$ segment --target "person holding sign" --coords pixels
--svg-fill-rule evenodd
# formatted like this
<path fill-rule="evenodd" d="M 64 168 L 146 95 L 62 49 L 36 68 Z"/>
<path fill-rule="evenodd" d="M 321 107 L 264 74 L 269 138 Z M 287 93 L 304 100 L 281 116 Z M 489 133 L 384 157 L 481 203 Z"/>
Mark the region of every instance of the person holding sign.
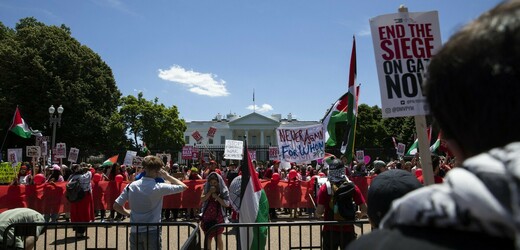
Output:
<path fill-rule="evenodd" d="M 450 150 L 461 164 L 447 173 L 444 183 L 420 188 L 393 202 L 392 207 L 381 221 L 380 229 L 360 238 L 351 245 L 352 249 L 518 249 L 520 245 L 520 206 L 518 202 L 520 198 L 520 131 L 517 127 L 520 122 L 520 117 L 516 111 L 520 110 L 520 0 L 502 2 L 457 32 L 431 60 L 428 70 L 428 78 L 424 87 L 431 112 L 441 128 Z"/>

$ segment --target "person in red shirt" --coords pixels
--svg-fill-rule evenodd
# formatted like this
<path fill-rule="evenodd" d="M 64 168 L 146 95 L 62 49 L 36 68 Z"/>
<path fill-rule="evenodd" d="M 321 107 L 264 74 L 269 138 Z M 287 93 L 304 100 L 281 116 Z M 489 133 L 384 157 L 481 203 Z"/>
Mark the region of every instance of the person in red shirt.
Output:
<path fill-rule="evenodd" d="M 443 183 L 443 178 L 439 176 L 440 169 L 439 166 L 440 162 L 440 158 L 437 156 L 432 156 L 432 163 L 434 178 L 434 183 Z M 422 184 L 424 185 L 424 178 L 422 174 L 418 177 L 417 176 L 418 181 Z"/>
<path fill-rule="evenodd" d="M 331 226 L 325 225 L 323 228 L 322 236 L 323 242 L 323 249 L 336 249 L 339 247 L 344 250 L 348 244 L 357 238 L 357 235 L 354 230 L 354 226 L 352 225 Z M 319 218 L 323 216 L 325 221 L 333 221 L 334 214 L 329 205 L 331 197 L 327 189 L 327 185 L 322 185 L 318 192 L 316 214 Z M 334 159 L 330 165 L 329 163 L 329 173 L 328 178 L 331 183 L 336 183 L 344 181 L 348 179 L 345 175 L 345 165 L 338 159 Z M 360 210 L 356 212 L 356 218 L 362 218 L 367 215 L 367 208 L 365 200 L 359 188 L 355 185 L 355 191 L 353 195 L 353 201 L 359 206 Z"/>

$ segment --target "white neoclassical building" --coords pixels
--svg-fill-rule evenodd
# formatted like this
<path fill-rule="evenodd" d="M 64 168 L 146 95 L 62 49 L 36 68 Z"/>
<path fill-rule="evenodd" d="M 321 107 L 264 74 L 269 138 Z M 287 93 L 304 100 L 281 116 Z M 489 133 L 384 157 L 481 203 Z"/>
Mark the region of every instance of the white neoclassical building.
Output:
<path fill-rule="evenodd" d="M 299 127 L 318 124 L 320 121 L 300 121 L 293 118 L 290 112 L 286 118 L 282 118 L 281 114 L 274 114 L 268 117 L 255 112 L 243 116 L 239 116 L 235 114 L 227 114 L 224 118 L 221 114 L 217 114 L 214 119 L 207 121 L 192 121 L 186 123 L 187 129 L 184 134 L 186 145 L 196 146 L 199 150 L 212 152 L 217 160 L 222 160 L 222 156 L 226 140 L 244 140 L 244 136 L 247 136 L 248 148 L 251 150 L 256 150 L 256 156 L 257 160 L 265 161 L 268 160 L 268 151 L 270 146 L 277 146 L 276 129 L 286 127 Z M 198 144 L 191 133 L 198 131 L 203 138 Z M 211 127 L 217 128 L 215 134 L 212 139 L 207 136 L 208 132 Z"/>

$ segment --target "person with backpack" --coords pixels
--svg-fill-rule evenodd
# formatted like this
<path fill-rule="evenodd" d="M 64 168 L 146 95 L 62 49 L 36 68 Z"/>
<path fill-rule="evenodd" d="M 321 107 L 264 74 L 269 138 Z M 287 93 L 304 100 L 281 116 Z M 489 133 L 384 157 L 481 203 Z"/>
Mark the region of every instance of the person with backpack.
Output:
<path fill-rule="evenodd" d="M 73 173 L 69 178 L 67 186 L 75 182 L 79 183 L 80 187 L 83 192 L 83 195 L 80 194 L 80 199 L 78 200 L 71 201 L 70 206 L 70 222 L 91 222 L 95 220 L 93 199 L 91 189 L 92 191 L 91 182 L 92 176 L 92 172 L 86 167 L 82 167 L 78 164 L 74 164 L 70 167 Z M 76 226 L 78 227 L 74 227 L 76 237 L 80 237 L 80 238 L 85 236 L 86 227 Z"/>
<path fill-rule="evenodd" d="M 367 208 L 365 200 L 359 188 L 349 181 L 345 174 L 345 167 L 341 160 L 335 159 L 329 164 L 328 177 L 328 182 L 320 187 L 317 197 L 317 203 L 316 214 L 320 219 L 323 215 L 324 221 L 353 221 L 357 218 L 362 218 L 366 216 Z M 334 226 L 324 225 L 322 235 L 323 249 L 345 249 L 349 243 L 356 239 L 357 235 L 354 230 L 354 225 L 342 225 Z M 359 206 L 360 210 L 359 212 L 354 204 Z"/>

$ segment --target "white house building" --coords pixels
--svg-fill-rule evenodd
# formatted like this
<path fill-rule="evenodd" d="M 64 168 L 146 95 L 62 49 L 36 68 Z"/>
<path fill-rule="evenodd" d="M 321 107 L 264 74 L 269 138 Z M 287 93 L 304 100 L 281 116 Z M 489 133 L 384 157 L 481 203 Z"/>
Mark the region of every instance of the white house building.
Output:
<path fill-rule="evenodd" d="M 243 116 L 239 116 L 235 114 L 227 114 L 224 118 L 221 114 L 217 114 L 214 119 L 207 121 L 192 121 L 186 123 L 187 128 L 184 133 L 186 146 L 195 146 L 201 150 L 207 152 L 204 154 L 214 154 L 212 158 L 221 161 L 226 140 L 244 140 L 244 136 L 247 136 L 248 148 L 251 150 L 256 150 L 256 159 L 263 161 L 268 160 L 268 151 L 270 146 L 277 146 L 276 129 L 286 127 L 299 127 L 318 124 L 320 121 L 299 121 L 293 118 L 290 112 L 286 118 L 282 118 L 281 114 L 274 114 L 269 117 L 254 112 Z M 203 137 L 201 141 L 197 143 L 192 134 L 197 131 Z M 208 132 L 211 127 L 217 128 L 213 139 L 207 136 Z M 209 155 L 203 155 L 205 159 Z"/>

